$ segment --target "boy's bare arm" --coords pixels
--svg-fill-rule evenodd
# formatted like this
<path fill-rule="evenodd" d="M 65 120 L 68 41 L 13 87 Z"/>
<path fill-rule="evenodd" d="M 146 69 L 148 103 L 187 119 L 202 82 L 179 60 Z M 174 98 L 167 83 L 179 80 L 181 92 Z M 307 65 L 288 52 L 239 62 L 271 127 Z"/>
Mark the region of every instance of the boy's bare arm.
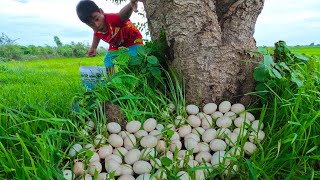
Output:
<path fill-rule="evenodd" d="M 93 36 L 93 38 L 92 47 L 97 48 L 99 44 L 100 40 L 100 38 L 96 36 Z"/>
<path fill-rule="evenodd" d="M 121 9 L 119 13 L 118 13 L 122 22 L 124 22 L 128 20 L 129 20 L 130 16 L 131 16 L 133 11 L 135 11 L 136 13 L 137 9 L 137 3 L 138 1 L 142 2 L 144 0 L 130 0 L 130 3 L 129 3 Z"/>
<path fill-rule="evenodd" d="M 100 38 L 99 37 L 93 36 L 93 39 L 91 47 L 88 52 L 88 56 L 91 57 L 97 56 L 96 55 L 96 50 L 100 41 Z"/>

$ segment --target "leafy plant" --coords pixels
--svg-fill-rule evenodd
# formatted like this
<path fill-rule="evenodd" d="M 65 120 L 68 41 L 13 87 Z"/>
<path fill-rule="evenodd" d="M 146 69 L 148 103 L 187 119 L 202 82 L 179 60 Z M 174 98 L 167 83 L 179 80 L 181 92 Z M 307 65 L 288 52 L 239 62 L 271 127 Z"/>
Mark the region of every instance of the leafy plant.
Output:
<path fill-rule="evenodd" d="M 285 81 L 289 80 L 298 88 L 304 86 L 304 78 L 299 70 L 295 68 L 296 64 L 303 63 L 307 62 L 310 59 L 306 56 L 301 54 L 296 54 L 292 53 L 290 49 L 284 41 L 280 41 L 275 44 L 274 54 L 271 54 L 270 50 L 262 47 L 259 47 L 257 51 L 252 51 L 263 56 L 263 61 L 259 62 L 257 67 L 255 69 L 253 74 L 254 78 L 257 82 L 256 89 L 261 97 L 262 102 L 265 103 L 268 97 L 268 93 L 276 88 Z"/>
<path fill-rule="evenodd" d="M 146 41 L 145 46 L 146 47 L 150 49 L 151 49 L 151 54 L 158 58 L 160 64 L 164 69 L 168 70 L 168 65 L 166 64 L 167 58 L 166 51 L 168 47 L 167 48 L 166 40 L 166 36 L 164 31 L 160 31 L 159 37 L 157 39 L 150 41 Z"/>
<path fill-rule="evenodd" d="M 146 79 L 148 83 L 151 87 L 155 87 L 160 83 L 161 79 L 162 72 L 161 71 L 161 67 L 157 57 L 151 55 L 152 50 L 143 46 L 140 46 L 137 50 L 138 56 L 130 56 L 129 52 L 126 48 L 122 48 L 118 50 L 118 51 L 114 53 L 118 56 L 114 61 L 116 68 L 120 74 L 132 74 L 139 79 Z M 134 83 L 128 83 L 131 84 L 136 84 Z"/>

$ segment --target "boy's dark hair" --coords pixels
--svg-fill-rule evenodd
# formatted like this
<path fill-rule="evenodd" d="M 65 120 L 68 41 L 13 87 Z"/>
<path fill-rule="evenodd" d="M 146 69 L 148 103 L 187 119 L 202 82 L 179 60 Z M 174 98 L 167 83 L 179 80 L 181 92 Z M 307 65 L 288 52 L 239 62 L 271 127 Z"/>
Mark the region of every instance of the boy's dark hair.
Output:
<path fill-rule="evenodd" d="M 77 14 L 80 20 L 85 23 L 90 23 L 92 18 L 91 14 L 92 15 L 95 12 L 100 12 L 100 9 L 93 1 L 89 0 L 82 0 L 77 4 L 76 8 Z"/>

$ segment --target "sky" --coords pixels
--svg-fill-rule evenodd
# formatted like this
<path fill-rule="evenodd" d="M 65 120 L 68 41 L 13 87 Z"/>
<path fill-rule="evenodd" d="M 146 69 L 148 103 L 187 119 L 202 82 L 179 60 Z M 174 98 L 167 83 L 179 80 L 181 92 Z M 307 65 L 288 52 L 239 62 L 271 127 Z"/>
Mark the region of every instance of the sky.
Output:
<path fill-rule="evenodd" d="M 67 44 L 72 41 L 92 44 L 92 30 L 78 19 L 75 8 L 79 0 L 0 0 L 0 33 L 5 33 L 9 38 L 14 39 L 17 44 L 26 45 L 55 45 L 53 37 L 58 36 L 63 43 Z M 286 41 L 288 45 L 308 45 L 312 43 L 320 44 L 320 0 L 265 0 L 265 4 L 261 14 L 259 16 L 256 24 L 254 36 L 258 46 L 264 45 L 271 46 L 276 42 L 280 40 Z M 94 0 L 98 6 L 102 8 L 105 12 L 110 12 L 117 13 L 125 4 L 117 5 L 108 0 Z M 134 22 L 144 22 L 145 20 L 135 12 L 130 19 Z M 100 45 L 106 47 L 107 43 L 101 42 Z M 143 11 L 141 3 L 139 10 Z"/>

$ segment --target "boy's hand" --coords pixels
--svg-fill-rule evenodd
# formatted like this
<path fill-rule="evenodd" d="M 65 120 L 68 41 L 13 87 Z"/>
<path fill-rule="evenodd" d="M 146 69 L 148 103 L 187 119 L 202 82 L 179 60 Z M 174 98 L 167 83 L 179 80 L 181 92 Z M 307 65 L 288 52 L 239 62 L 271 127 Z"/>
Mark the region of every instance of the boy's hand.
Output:
<path fill-rule="evenodd" d="M 91 47 L 88 51 L 87 54 L 87 56 L 91 57 L 95 57 L 97 52 L 96 53 L 96 48 Z"/>
<path fill-rule="evenodd" d="M 138 12 L 137 7 L 138 9 L 137 2 L 143 2 L 146 0 L 130 0 L 131 4 L 131 6 L 134 12 Z"/>

